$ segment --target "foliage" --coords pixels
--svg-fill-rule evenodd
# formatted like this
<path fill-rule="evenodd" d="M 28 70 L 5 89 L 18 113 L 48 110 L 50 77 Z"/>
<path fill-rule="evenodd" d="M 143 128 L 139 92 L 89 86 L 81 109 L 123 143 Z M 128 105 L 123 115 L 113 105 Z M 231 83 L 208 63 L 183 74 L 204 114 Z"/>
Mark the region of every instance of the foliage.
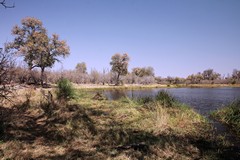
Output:
<path fill-rule="evenodd" d="M 204 70 L 202 74 L 204 80 L 213 80 L 218 79 L 221 75 L 220 74 L 213 71 L 213 69 L 206 69 L 208 70 Z"/>
<path fill-rule="evenodd" d="M 158 93 L 155 98 L 157 100 L 155 101 L 161 102 L 159 103 L 165 107 L 173 107 L 176 102 L 175 98 L 168 93 L 167 91 L 162 91 L 158 92 Z"/>
<path fill-rule="evenodd" d="M 139 68 L 141 67 L 137 67 L 132 69 L 133 74 L 134 74 L 139 77 L 149 76 L 153 76 L 154 78 L 154 69 L 151 67 L 147 67 Z"/>
<path fill-rule="evenodd" d="M 57 85 L 56 96 L 57 94 L 57 99 L 61 100 L 65 100 L 66 101 L 74 98 L 75 96 L 75 92 L 73 87 L 71 83 L 68 79 L 62 78 L 58 81 Z"/>
<path fill-rule="evenodd" d="M 82 63 L 78 63 L 76 66 L 76 69 L 77 73 L 84 74 L 88 73 L 87 72 L 87 67 L 85 62 L 80 62 Z"/>
<path fill-rule="evenodd" d="M 240 99 L 238 100 L 236 100 L 229 104 L 225 107 L 212 113 L 213 117 L 214 117 L 219 120 L 233 127 L 233 128 L 237 133 L 240 137 Z"/>
<path fill-rule="evenodd" d="M 116 85 L 119 85 L 120 81 L 120 76 L 122 75 L 126 75 L 128 72 L 128 63 L 130 59 L 127 53 L 125 53 L 122 55 L 118 53 L 114 55 L 111 57 L 111 61 L 110 64 L 112 67 L 112 71 L 116 73 L 117 74 L 116 77 Z"/>
<path fill-rule="evenodd" d="M 166 79 L 167 83 L 168 81 L 170 85 L 171 84 L 174 82 L 174 77 L 168 76 Z"/>
<path fill-rule="evenodd" d="M 66 43 L 66 41 L 60 40 L 59 41 L 59 37 L 57 34 L 53 34 L 52 37 L 48 37 L 47 32 L 47 31 L 43 26 L 42 22 L 38 19 L 31 17 L 27 17 L 21 20 L 22 27 L 17 25 L 12 28 L 12 33 L 15 37 L 13 42 L 8 44 L 8 48 L 11 48 L 16 50 L 15 54 L 16 53 L 22 55 L 30 70 L 36 67 L 40 68 L 41 70 L 41 83 L 43 86 L 43 74 L 46 67 L 52 67 L 56 61 L 60 61 L 56 58 L 60 57 L 64 57 L 68 55 L 69 55 L 69 48 Z"/>
<path fill-rule="evenodd" d="M 204 79 L 202 74 L 199 72 L 200 73 L 189 75 L 187 78 L 187 80 L 189 80 L 191 84 L 199 84 L 201 81 L 202 80 Z"/>
<path fill-rule="evenodd" d="M 238 80 L 239 82 L 240 78 L 240 70 L 234 69 L 232 75 L 232 79 L 234 80 Z"/>
<path fill-rule="evenodd" d="M 186 80 L 188 80 L 188 83 L 194 84 L 207 83 L 207 84 L 210 83 L 215 83 L 213 82 L 221 78 L 221 74 L 220 74 L 216 72 L 215 73 L 213 69 L 206 69 L 208 70 L 204 70 L 201 74 L 201 72 L 199 72 L 196 74 L 192 74 L 188 76 Z"/>

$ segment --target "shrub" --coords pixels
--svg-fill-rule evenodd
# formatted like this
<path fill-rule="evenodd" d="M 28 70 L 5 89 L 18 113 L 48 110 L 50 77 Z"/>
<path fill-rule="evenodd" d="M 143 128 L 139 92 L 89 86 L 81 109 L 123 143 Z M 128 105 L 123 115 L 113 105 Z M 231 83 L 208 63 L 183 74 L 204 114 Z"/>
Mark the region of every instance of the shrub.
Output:
<path fill-rule="evenodd" d="M 165 107 L 173 107 L 175 102 L 176 102 L 176 99 L 171 95 L 167 92 L 165 91 L 162 91 L 158 92 L 158 93 L 155 98 L 156 100 L 157 101 L 162 105 Z"/>
<path fill-rule="evenodd" d="M 74 88 L 73 87 L 71 83 L 68 79 L 64 78 L 62 78 L 58 81 L 57 85 L 57 89 L 56 93 L 58 101 L 59 100 L 66 100 L 66 101 L 74 98 L 75 94 Z"/>

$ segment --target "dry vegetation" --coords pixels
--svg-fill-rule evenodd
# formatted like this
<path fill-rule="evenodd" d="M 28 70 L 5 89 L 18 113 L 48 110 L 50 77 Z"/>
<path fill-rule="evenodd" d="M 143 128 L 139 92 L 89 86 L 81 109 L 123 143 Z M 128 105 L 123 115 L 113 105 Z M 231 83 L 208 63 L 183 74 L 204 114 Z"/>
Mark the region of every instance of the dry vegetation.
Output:
<path fill-rule="evenodd" d="M 184 105 L 174 102 L 172 107 L 167 107 L 156 101 L 152 100 L 133 100 L 126 98 L 121 99 L 117 101 L 110 101 L 98 94 L 98 96 L 92 95 L 80 90 L 77 91 L 76 99 L 61 104 L 55 100 L 55 95 L 49 101 L 48 92 L 54 93 L 52 89 L 36 89 L 30 88 L 17 91 L 18 97 L 15 105 L 3 106 L 0 107 L 1 118 L 0 139 L 0 158 L 5 159 L 105 159 L 182 159 L 223 159 L 230 156 L 224 152 L 230 147 L 211 134 L 212 128 L 205 119 L 191 109 Z M 239 156 L 239 153 L 235 152 L 230 157 Z"/>

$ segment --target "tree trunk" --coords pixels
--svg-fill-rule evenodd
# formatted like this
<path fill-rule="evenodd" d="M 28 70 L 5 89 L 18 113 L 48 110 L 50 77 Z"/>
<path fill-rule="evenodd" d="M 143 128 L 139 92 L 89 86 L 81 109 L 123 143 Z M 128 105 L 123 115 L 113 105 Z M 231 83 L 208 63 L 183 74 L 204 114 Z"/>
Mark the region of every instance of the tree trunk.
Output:
<path fill-rule="evenodd" d="M 119 84 L 120 73 L 118 73 L 116 81 L 116 84 L 114 84 L 118 86 Z"/>
<path fill-rule="evenodd" d="M 44 66 L 42 69 L 41 67 L 41 83 L 42 89 L 44 86 L 43 82 L 44 80 L 44 68 L 45 70 Z"/>

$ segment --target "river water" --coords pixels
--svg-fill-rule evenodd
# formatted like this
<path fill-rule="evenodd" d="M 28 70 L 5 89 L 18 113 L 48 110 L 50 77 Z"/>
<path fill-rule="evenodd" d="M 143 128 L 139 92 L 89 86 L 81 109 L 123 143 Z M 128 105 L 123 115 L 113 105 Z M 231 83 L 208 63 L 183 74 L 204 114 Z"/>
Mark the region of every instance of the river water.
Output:
<path fill-rule="evenodd" d="M 105 96 L 110 100 L 114 100 L 118 99 L 122 97 L 136 98 L 141 97 L 154 97 L 159 91 L 164 90 L 171 94 L 173 96 L 179 101 L 182 103 L 188 104 L 201 114 L 206 116 L 212 111 L 222 107 L 236 99 L 240 98 L 240 88 L 165 88 L 167 89 L 159 88 L 153 88 L 155 89 L 133 90 L 110 90 L 104 91 Z"/>
<path fill-rule="evenodd" d="M 155 89 L 133 90 L 109 90 L 103 91 L 103 92 L 108 99 L 113 100 L 120 99 L 118 98 L 125 97 L 133 98 L 144 97 L 154 97 L 159 91 L 164 90 L 171 94 L 174 97 L 179 101 L 188 105 L 192 107 L 199 113 L 203 115 L 209 119 L 209 120 L 213 125 L 216 131 L 216 135 L 225 135 L 227 139 L 240 148 L 240 141 L 238 137 L 233 133 L 229 127 L 214 120 L 209 117 L 209 116 L 212 110 L 213 111 L 223 107 L 228 104 L 237 99 L 240 99 L 240 88 L 163 88 L 153 88 Z"/>

